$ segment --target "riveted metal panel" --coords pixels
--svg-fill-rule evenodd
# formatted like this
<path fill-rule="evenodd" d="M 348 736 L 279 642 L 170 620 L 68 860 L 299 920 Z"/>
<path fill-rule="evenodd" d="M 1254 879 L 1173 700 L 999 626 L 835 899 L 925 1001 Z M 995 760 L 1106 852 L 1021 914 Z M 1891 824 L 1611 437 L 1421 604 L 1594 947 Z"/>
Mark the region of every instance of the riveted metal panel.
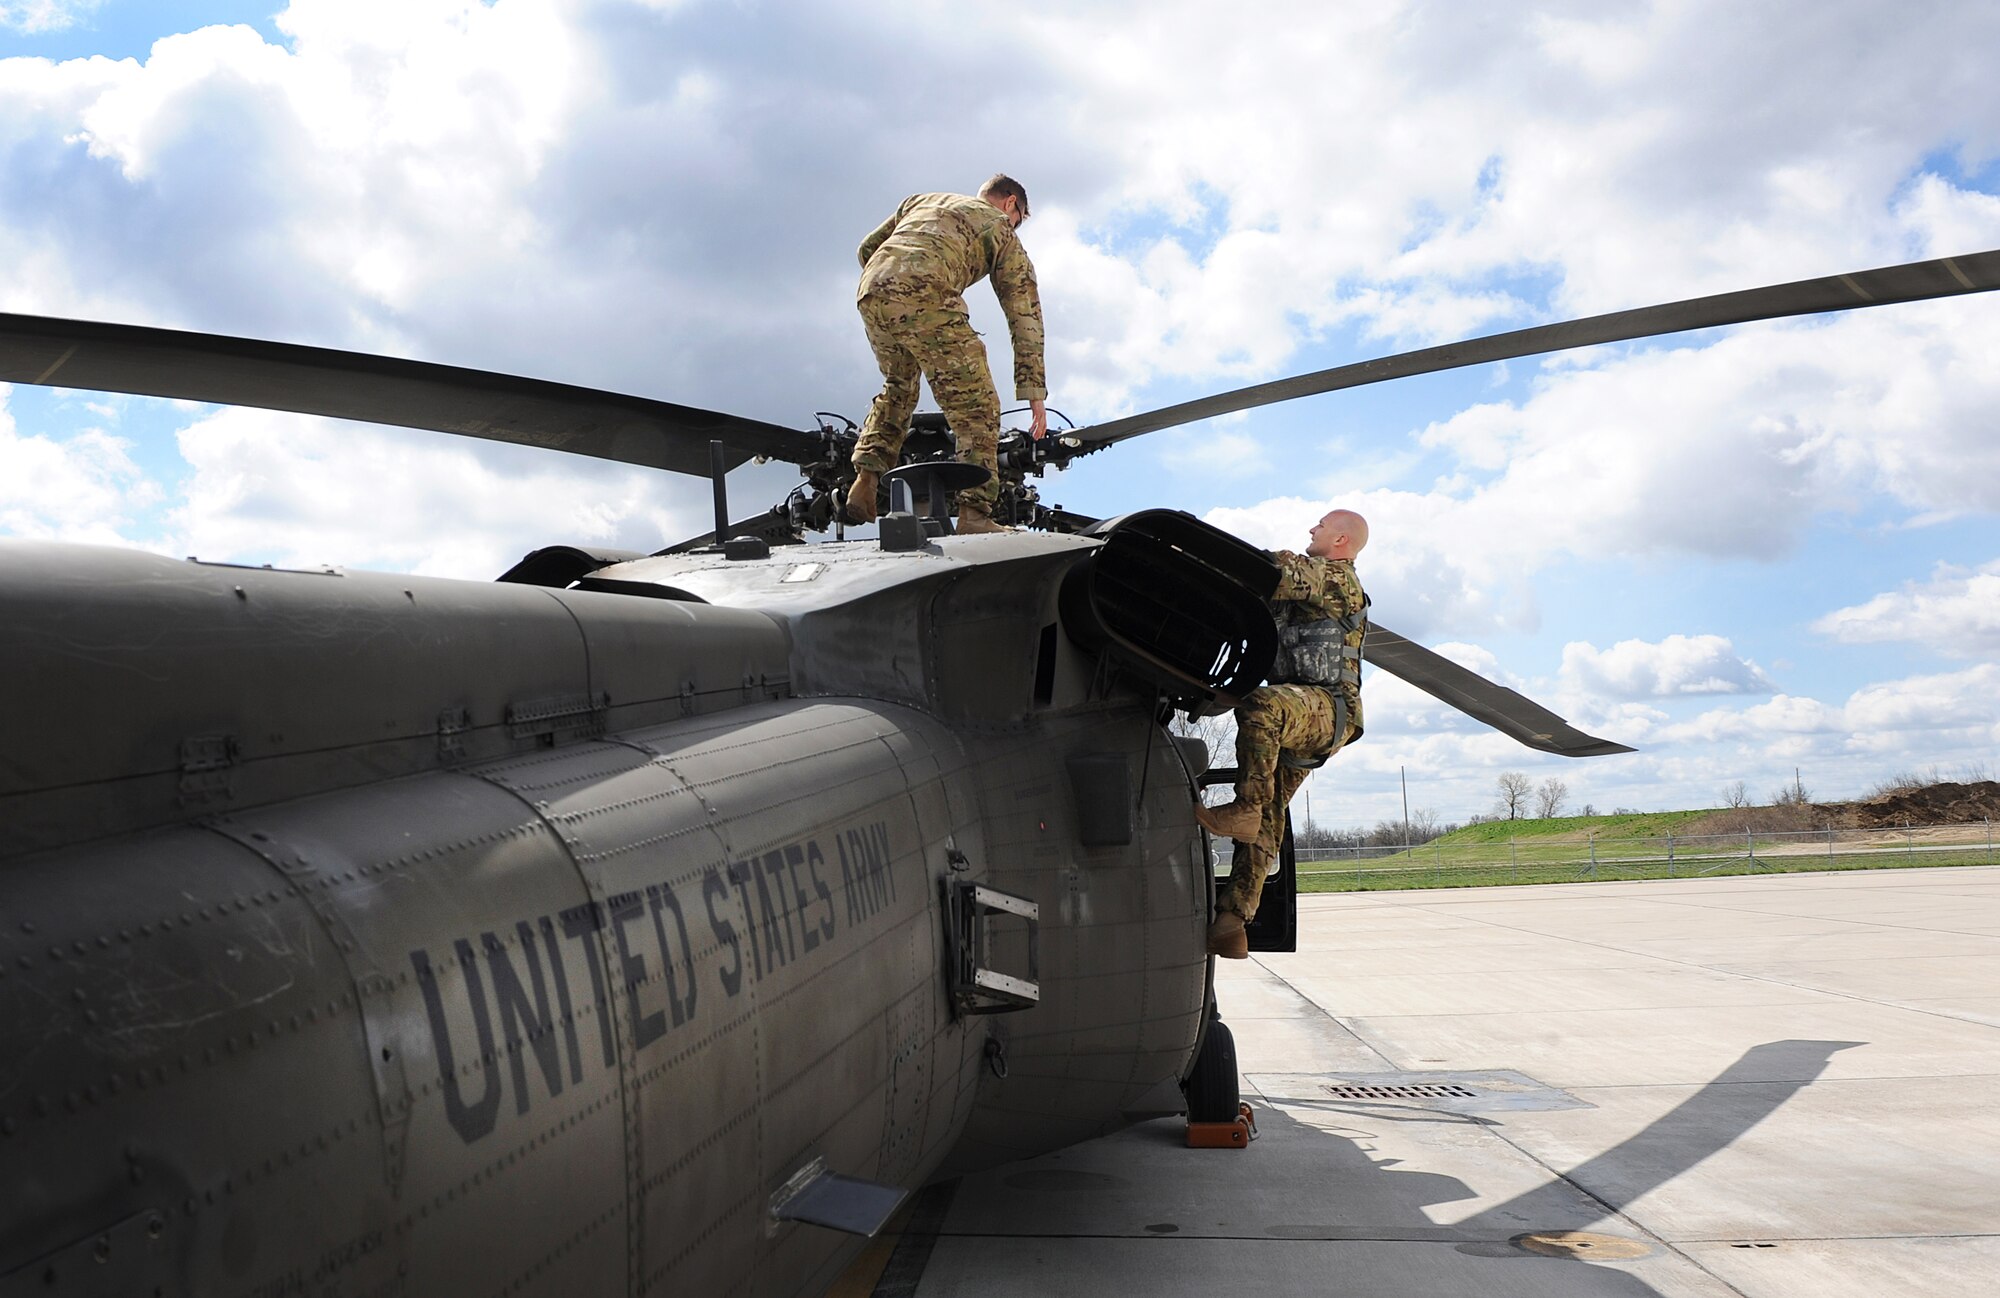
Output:
<path fill-rule="evenodd" d="M 758 1284 L 780 1292 L 799 1285 L 848 1244 L 820 1229 L 764 1221 L 768 1196 L 815 1156 L 839 1173 L 883 1180 L 884 1094 L 898 1053 L 936 1028 L 920 1007 L 936 972 L 910 958 L 913 943 L 928 952 L 931 911 L 922 878 L 925 856 L 898 747 L 921 749 L 937 739 L 921 715 L 877 705 L 820 701 L 746 710 L 727 719 L 630 733 L 621 739 L 654 755 L 663 783 L 675 782 L 694 814 L 713 826 L 719 851 L 706 858 L 675 854 L 662 843 L 630 841 L 635 827 L 576 807 L 572 821 L 592 863 L 623 888 L 645 874 L 686 881 L 691 929 L 716 957 L 695 1016 L 743 1084 L 720 1091 L 724 1125 L 737 1105 L 762 1104 L 755 1123 L 708 1149 L 688 1151 L 694 1134 L 674 1120 L 683 1098 L 646 1078 L 639 1092 L 648 1167 L 682 1166 L 674 1183 L 648 1188 L 645 1281 L 701 1291 L 743 1274 L 730 1261 L 740 1251 L 763 1251 Z M 741 1188 L 741 1148 L 752 1136 L 762 1192 L 741 1200 L 708 1192 L 706 1186 Z M 737 975 L 733 989 L 720 976 L 722 967 Z"/>
<path fill-rule="evenodd" d="M 1205 988 L 1206 884 L 1190 853 L 1191 791 L 1184 769 L 1145 708 L 1127 707 L 1056 718 L 1024 742 L 1043 755 L 1038 763 L 986 744 L 969 783 L 978 790 L 996 887 L 1039 901 L 1047 918 L 1040 949 L 1042 1002 L 994 1026 L 1003 1039 L 1008 1075 L 981 1077 L 973 1114 L 945 1170 L 965 1170 L 1032 1154 L 1115 1129 L 1144 1097 L 1180 1077 L 1198 1039 Z M 1077 809 L 1064 763 L 1065 752 L 1099 753 L 1129 737 L 1133 748 L 1151 744 L 1132 766 L 1133 842 L 1123 846 L 1085 847 L 1078 841 Z"/>
<path fill-rule="evenodd" d="M 26 1275 L 39 1258 L 140 1216 L 148 1254 L 134 1291 L 242 1288 L 268 1251 L 257 1220 L 277 1184 L 352 1182 L 357 1193 L 326 1213 L 329 1241 L 367 1238 L 388 1197 L 375 1096 L 354 987 L 301 886 L 238 845 L 204 830 L 175 828 L 96 848 L 16 861 L 6 867 L 0 958 L 0 1277 Z M 114 1241 L 121 1274 L 133 1248 Z"/>
<path fill-rule="evenodd" d="M 625 1233 L 625 1204 L 619 1165 L 619 1084 L 604 1047 L 608 1006 L 593 948 L 587 894 L 562 844 L 538 814 L 517 797 L 463 774 L 439 774 L 242 814 L 219 826 L 240 842 L 257 846 L 306 889 L 358 991 L 373 1086 L 383 1110 L 384 1162 L 394 1216 L 377 1224 L 393 1238 L 422 1238 L 405 1259 L 410 1292 L 535 1290 L 535 1280 L 557 1265 L 585 1287 L 622 1285 L 626 1274 L 617 1250 L 600 1247 Z M 547 1198 L 551 1186 L 561 1186 L 560 1204 Z"/>
<path fill-rule="evenodd" d="M 103 548 L 5 540 L 0 547 L 0 707 L 16 740 L 0 750 L 0 858 L 520 751 L 787 694 L 789 643 L 781 623 L 754 612 L 521 586 L 330 571 L 291 571 L 200 563 Z"/>
<path fill-rule="evenodd" d="M 768 1195 L 814 1156 L 839 1173 L 881 1179 L 887 1094 L 900 1060 L 907 1080 L 938 1028 L 931 906 L 922 873 L 931 855 L 916 822 L 910 774 L 897 754 L 921 755 L 945 738 L 921 714 L 869 704 L 804 702 L 764 705 L 620 734 L 609 740 L 476 767 L 476 773 L 530 805 L 567 847 L 605 921 L 596 936 L 617 1035 L 618 1071 L 626 1101 L 621 1154 L 633 1216 L 628 1267 L 638 1287 L 721 1293 L 754 1274 L 759 1287 L 796 1288 L 850 1245 L 822 1229 L 767 1221 Z M 912 1178 L 939 1157 L 946 1141 L 915 1121 L 896 1158 Z M 936 762 L 920 778 L 936 800 Z"/>
<path fill-rule="evenodd" d="M 583 900 L 581 884 L 554 834 L 514 796 L 462 776 L 441 773 L 254 811 L 210 823 L 20 860 L 5 868 L 9 907 L 91 917 L 102 933 L 69 935 L 64 958 L 43 957 L 83 1022 L 44 1046 L 53 1023 L 9 1012 L 6 1055 L 48 1088 L 69 1076 L 93 1122 L 68 1132 L 52 1126 L 67 1154 L 47 1160 L 50 1184 L 0 1177 L 0 1193 L 22 1193 L 65 1222 L 90 1218 L 99 1199 L 116 1208 L 171 1209 L 163 1238 L 182 1242 L 171 1292 L 281 1292 L 286 1285 L 389 1292 L 527 1291 L 561 1257 L 567 1276 L 622 1286 L 622 1257 L 583 1244 L 624 1234 L 616 1076 L 595 1052 L 601 1017 L 587 952 L 561 920 Z M 99 1054 L 60 1065 L 48 1048 Z M 33 1221 L 33 1207 L 0 1213 L 7 1223 Z M 25 1145 L 4 1147 L 10 1168 Z M 129 1198 L 170 1187 L 168 1198 Z M 47 1004 L 48 980 L 30 988 Z"/>
<path fill-rule="evenodd" d="M 0 856 L 434 767 L 438 760 L 438 717 L 444 707 L 465 707 L 473 724 L 458 737 L 468 752 L 491 751 L 501 711 L 510 699 L 583 692 L 589 679 L 575 620 L 544 591 L 427 579 L 211 565 L 109 549 L 9 541 L 0 545 L 0 709 L 31 742 L 0 752 Z M 191 740 L 230 755 L 204 772 L 222 785 L 190 798 L 185 745 Z M 490 670 L 466 672 L 473 660 Z"/>
<path fill-rule="evenodd" d="M 762 613 L 697 604 L 577 591 L 549 592 L 576 616 L 587 649 L 591 699 L 603 701 L 605 732 L 616 733 L 790 695 L 790 642 L 784 622 Z"/>

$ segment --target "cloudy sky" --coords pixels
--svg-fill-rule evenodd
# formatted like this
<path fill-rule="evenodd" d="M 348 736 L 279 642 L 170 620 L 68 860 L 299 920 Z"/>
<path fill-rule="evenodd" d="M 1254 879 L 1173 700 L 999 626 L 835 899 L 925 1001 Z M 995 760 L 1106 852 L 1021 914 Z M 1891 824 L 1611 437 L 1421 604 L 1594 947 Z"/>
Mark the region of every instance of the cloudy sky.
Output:
<path fill-rule="evenodd" d="M 852 306 L 855 243 L 904 196 L 1011 171 L 1029 186 L 1035 215 L 1022 233 L 1043 279 L 1053 407 L 1082 424 L 1268 378 L 1529 324 L 1737 288 L 2000 247 L 2000 8 L 1923 1 L 1429 3 L 817 4 L 734 0 L 0 0 L 0 310 L 142 323 L 366 350 L 596 385 L 807 427 L 816 409 L 862 415 L 876 379 Z M 1761 798 L 1799 773 L 1819 797 L 1853 796 L 1896 771 L 2000 766 L 2000 294 L 1622 345 L 1326 396 L 1138 440 L 1048 481 L 1044 499 L 1100 515 L 1149 504 L 1187 508 L 1263 545 L 1296 544 L 1331 502 L 1360 508 L 1375 526 L 1362 569 L 1380 619 L 1642 751 L 1583 763 L 1545 759 L 1371 675 L 1368 737 L 1313 780 L 1314 818 L 1341 825 L 1397 815 L 1399 766 L 1416 804 L 1454 820 L 1489 808 L 1499 771 L 1559 776 L 1596 808 L 1713 805 L 1736 779 Z M 575 540 L 649 549 L 704 528 L 703 485 L 545 452 L 254 412 L 0 385 L 0 531 L 260 562 L 323 562 L 488 579 L 535 545 Z M 790 486 L 775 465 L 731 475 L 737 505 Z M 982 288 L 974 312 L 1007 374 L 1005 323 Z"/>

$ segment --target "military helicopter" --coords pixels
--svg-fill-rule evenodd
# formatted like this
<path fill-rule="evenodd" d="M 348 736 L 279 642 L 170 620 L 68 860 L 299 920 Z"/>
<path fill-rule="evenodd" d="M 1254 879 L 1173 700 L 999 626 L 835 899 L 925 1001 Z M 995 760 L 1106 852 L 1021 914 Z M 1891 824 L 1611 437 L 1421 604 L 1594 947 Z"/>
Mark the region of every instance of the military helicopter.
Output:
<path fill-rule="evenodd" d="M 2000 252 L 1985 252 L 1542 326 L 1287 379 L 1035 441 L 1012 434 L 1001 452 L 1004 535 L 953 536 L 946 498 L 967 481 L 942 426 L 918 426 L 876 539 L 796 544 L 838 518 L 852 428 L 797 429 L 561 384 L 270 342 L 19 316 L 0 317 L 0 379 L 300 411 L 539 445 L 709 477 L 718 485 L 715 532 L 649 555 L 550 545 L 489 584 L 321 569 L 280 570 L 34 541 L 0 542 L 0 671 L 9 736 L 0 767 L 0 1294 L 818 1293 L 910 1191 L 926 1181 L 1058 1148 L 1145 1118 L 1235 1103 L 1204 944 L 1215 858 L 1191 816 L 1207 757 L 1165 728 L 1172 713 L 1226 709 L 1269 670 L 1271 557 L 1184 513 L 1157 509 L 1101 521 L 1042 506 L 1031 477 L 1144 432 L 1257 404 L 1496 359 L 1729 323 L 1990 290 L 2000 285 Z M 1376 625 L 1366 657 L 1537 749 L 1574 756 L 1624 750 Z M 774 509 L 732 523 L 719 490 L 726 470 L 756 455 L 798 464 L 803 484 Z M 1280 870 L 1253 939 L 1288 947 L 1290 868 Z"/>

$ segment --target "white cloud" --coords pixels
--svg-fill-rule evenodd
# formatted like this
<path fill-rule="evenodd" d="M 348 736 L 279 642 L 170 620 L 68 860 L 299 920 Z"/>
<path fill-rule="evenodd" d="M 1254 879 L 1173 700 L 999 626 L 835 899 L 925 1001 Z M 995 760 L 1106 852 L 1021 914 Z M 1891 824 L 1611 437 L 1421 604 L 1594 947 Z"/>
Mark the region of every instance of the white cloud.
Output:
<path fill-rule="evenodd" d="M 376 567 L 431 575 L 490 579 L 512 565 L 531 545 L 594 544 L 649 551 L 703 529 L 698 487 L 651 471 L 526 448 L 487 448 L 481 454 L 465 439 L 248 410 L 224 410 L 181 431 L 180 448 L 193 470 L 183 503 L 172 512 L 173 551 L 221 560 Z"/>
<path fill-rule="evenodd" d="M 1416 634 L 1477 634 L 1535 626 L 1539 617 L 1527 579 L 1559 559 L 1657 556 L 1681 561 L 1736 557 L 1771 562 L 1787 558 L 1814 519 L 1881 498 L 1920 519 L 2000 512 L 2000 440 L 1991 435 L 1991 410 L 2000 409 L 2000 375 L 1981 358 L 2000 348 L 2000 307 L 1974 298 L 1867 312 L 1823 325 L 1751 328 L 1704 347 L 1624 354 L 1606 348 L 1545 372 L 1526 401 L 1480 404 L 1423 431 L 1419 443 L 1449 455 L 1461 472 L 1425 493 L 1376 491 L 1323 499 L 1281 496 L 1252 506 L 1212 511 L 1209 520 L 1260 543 L 1297 545 L 1310 521 L 1337 503 L 1359 508 L 1374 526 L 1363 574 L 1385 615 L 1413 625 Z"/>
<path fill-rule="evenodd" d="M 1989 742 L 2000 738 L 2000 664 L 1987 663 L 1959 672 L 1916 676 L 1867 686 L 1857 691 L 1849 700 L 1844 712 L 1859 741 L 1873 735 L 1901 733 L 1983 734 Z"/>
<path fill-rule="evenodd" d="M 1639 699 L 1709 694 L 1762 693 L 1775 689 L 1760 667 L 1737 654 L 1727 638 L 1709 634 L 1692 636 L 1671 635 L 1656 643 L 1626 639 L 1601 652 L 1588 642 L 1572 642 L 1564 647 L 1561 671 L 1565 686 L 1614 699 Z"/>
<path fill-rule="evenodd" d="M 1664 728 L 1663 738 L 1673 741 L 1747 740 L 1769 742 L 1785 736 L 1845 735 L 1850 723 L 1843 710 L 1811 698 L 1779 694 L 1768 701 L 1745 708 L 1719 708 L 1704 713 L 1690 721 Z"/>
<path fill-rule="evenodd" d="M 160 488 L 147 479 L 130 457 L 130 443 L 98 429 L 87 429 L 65 438 L 21 434 L 6 406 L 9 386 L 0 384 L 0 534 L 103 544 L 127 543 L 136 516 L 159 500 Z"/>
<path fill-rule="evenodd" d="M 1815 762 L 1821 773 L 1840 772 L 1840 784 L 1853 791 L 1893 769 L 1990 761 L 1992 745 L 2000 742 L 2000 665 L 1984 664 L 1955 673 L 1923 674 L 1865 684 L 1838 707 L 1810 698 L 1782 695 L 1748 708 L 1718 708 L 1660 730 L 1664 743 L 1732 747 L 1742 757 Z"/>
<path fill-rule="evenodd" d="M 9 28 L 27 34 L 58 31 L 76 24 L 102 4 L 102 0 L 9 0 L 0 3 L 0 28 Z"/>
<path fill-rule="evenodd" d="M 977 179 L 937 174 L 935 159 L 987 155 L 1022 173 L 1039 198 L 1028 241 L 1045 271 L 1059 398 L 1096 418 L 1158 375 L 1205 381 L 1257 377 L 1287 363 L 1317 332 L 1353 325 L 1386 339 L 1431 343 L 1528 312 L 1520 294 L 1479 282 L 1493 272 L 1547 277 L 1564 308 L 1593 309 L 1901 257 L 1915 230 L 1978 229 L 1979 212 L 1942 183 L 1904 192 L 1912 162 L 1952 138 L 1972 160 L 1993 155 L 2000 97 L 1976 56 L 2000 27 L 1973 7 L 1887 24 L 1868 3 L 1818 6 L 1811 18 L 1713 4 L 1524 21 L 1445 6 L 1342 11 L 1300 1 L 1218 34 L 1194 0 L 1043 14 L 962 14 L 919 4 L 777 16 L 719 6 L 298 0 L 278 18 L 290 46 L 267 45 L 246 27 L 172 37 L 93 98 L 88 64 L 63 65 L 10 109 L 46 120 L 64 229 L 24 227 L 42 252 L 124 243 L 90 270 L 59 254 L 51 274 L 84 273 L 72 295 L 114 283 L 150 317 L 309 333 L 315 340 L 419 343 L 427 354 L 525 356 L 584 317 L 624 319 L 645 339 L 620 340 L 591 367 L 606 375 L 661 372 L 673 391 L 726 357 L 737 375 L 771 342 L 814 370 L 866 360 L 837 288 L 851 244 L 901 192 Z M 124 192 L 62 153 L 62 139 L 117 167 Z M 1868 49 L 1869 87 L 1824 72 L 1851 66 L 1858 41 Z M 870 98 L 845 87 L 892 78 L 898 95 Z M 517 352 L 495 337 L 503 321 L 532 335 Z M 168 232 L 179 248 L 139 245 L 144 230 Z M 843 84 L 814 76 L 831 63 L 853 70 Z M 1899 194 L 1903 220 L 1885 221 L 1880 206 Z M 913 123 L 905 102 L 940 106 Z"/>
<path fill-rule="evenodd" d="M 1830 612 L 1813 623 L 1813 630 L 1845 643 L 1912 643 L 1960 657 L 2000 655 L 2000 559 L 1969 572 L 1941 565 L 1929 582 L 1907 584 L 1901 591 L 1882 593 L 1862 603 Z"/>
<path fill-rule="evenodd" d="M 1290 316 L 1315 329 L 1359 317 L 1373 332 L 1411 342 L 1438 341 L 1517 313 L 1515 297 L 1463 282 L 1494 271 L 1552 274 L 1562 309 L 1587 312 L 1906 259 L 1915 236 L 1937 223 L 1913 201 L 1900 224 L 1882 218 L 1918 158 L 1954 138 L 1970 160 L 1994 156 L 2000 98 L 1970 50 L 2000 34 L 1996 17 L 1927 5 L 1922 32 L 1862 2 L 1790 11 L 1705 4 L 1548 14 L 1524 23 L 1506 12 L 1439 6 L 1333 11 L 1307 3 L 1264 11 L 1262 23 L 1192 43 L 1183 33 L 1209 29 L 1198 5 L 1166 3 L 1141 24 L 1102 9 L 1040 21 L 1042 54 L 1071 68 L 1076 120 L 1130 141 L 1114 202 L 1167 213 L 1200 237 L 1173 232 L 1171 319 L 1153 310 L 1088 321 L 1091 337 L 1151 338 L 1162 369 L 1198 377 L 1226 376 L 1233 356 L 1255 369 L 1281 364 L 1300 332 L 1263 323 Z M 1847 73 L 1859 56 L 1877 82 L 1858 88 Z M 1936 37 L 1949 28 L 1953 47 L 1940 57 Z"/>

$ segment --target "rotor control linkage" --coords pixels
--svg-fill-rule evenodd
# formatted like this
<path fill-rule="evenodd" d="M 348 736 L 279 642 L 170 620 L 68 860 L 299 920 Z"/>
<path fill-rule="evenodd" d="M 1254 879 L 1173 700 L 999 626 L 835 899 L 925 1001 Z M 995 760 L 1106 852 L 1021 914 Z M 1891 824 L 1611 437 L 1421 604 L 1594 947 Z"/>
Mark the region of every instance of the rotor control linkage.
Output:
<path fill-rule="evenodd" d="M 999 445 L 997 461 L 1003 473 L 1010 471 L 1025 475 L 1042 476 L 1047 467 L 1063 468 L 1075 455 L 1087 453 L 1083 439 L 1073 432 L 1049 433 L 1039 441 L 1023 433 L 1010 433 Z"/>

